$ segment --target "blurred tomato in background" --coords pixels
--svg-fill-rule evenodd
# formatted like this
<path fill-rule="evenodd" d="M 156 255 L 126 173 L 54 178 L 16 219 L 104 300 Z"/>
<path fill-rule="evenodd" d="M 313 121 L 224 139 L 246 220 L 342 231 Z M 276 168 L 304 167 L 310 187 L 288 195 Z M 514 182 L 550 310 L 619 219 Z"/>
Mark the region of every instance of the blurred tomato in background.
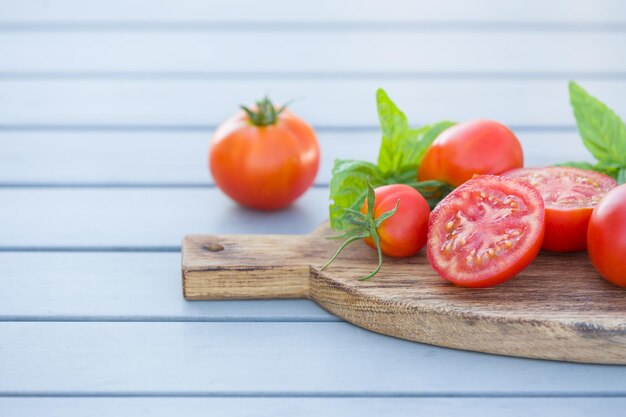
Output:
<path fill-rule="evenodd" d="M 251 108 L 242 107 L 242 111 L 236 114 L 221 124 L 214 133 L 209 150 L 209 163 L 210 171 L 218 187 L 233 200 L 247 207 L 263 210 L 271 210 L 280 209 L 288 206 L 299 197 L 312 185 L 318 171 L 320 158 L 318 141 L 312 127 L 284 107 L 275 107 L 269 99 L 265 98 Z"/>

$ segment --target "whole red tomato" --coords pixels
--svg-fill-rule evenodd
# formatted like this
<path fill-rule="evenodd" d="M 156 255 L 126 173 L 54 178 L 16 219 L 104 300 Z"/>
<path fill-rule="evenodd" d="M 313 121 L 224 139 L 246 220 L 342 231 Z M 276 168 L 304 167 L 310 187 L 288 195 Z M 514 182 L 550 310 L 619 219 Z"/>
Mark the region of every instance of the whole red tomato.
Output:
<path fill-rule="evenodd" d="M 457 285 L 467 287 L 485 287 L 497 285 L 515 276 L 531 263 L 539 251 L 544 233 L 544 202 L 538 190 L 524 181 L 498 176 L 478 176 L 466 182 L 451 193 L 438 204 L 431 214 L 428 235 L 427 253 L 430 262 L 435 271 L 443 277 Z"/>
<path fill-rule="evenodd" d="M 319 146 L 313 129 L 306 123 L 284 108 L 277 109 L 267 98 L 258 102 L 256 107 L 252 109 L 246 108 L 220 125 L 214 133 L 209 150 L 209 165 L 211 173 L 218 187 L 231 198 L 241 204 L 253 208 L 265 210 L 279 209 L 287 206 L 304 193 L 313 183 L 319 167 Z"/>
<path fill-rule="evenodd" d="M 348 239 L 341 245 L 335 254 L 320 270 L 325 270 L 350 243 L 362 239 L 378 252 L 378 265 L 371 273 L 358 279 L 367 280 L 374 276 L 380 271 L 383 261 L 383 254 L 393 257 L 407 257 L 416 254 L 424 245 L 426 241 L 430 208 L 424 197 L 416 190 L 408 185 L 394 184 L 380 187 L 374 190 L 367 179 L 367 196 L 360 212 L 350 210 L 350 222 L 354 224 L 354 228 L 347 232 Z"/>
<path fill-rule="evenodd" d="M 392 257 L 406 257 L 414 255 L 425 245 L 428 227 L 430 209 L 428 203 L 420 193 L 410 186 L 401 184 L 393 184 L 379 187 L 375 189 L 375 196 L 374 217 L 379 218 L 381 214 L 393 209 L 400 200 L 398 207 L 394 215 L 383 221 L 378 229 L 382 253 Z M 364 239 L 367 244 L 376 250 L 376 244 L 371 236 Z M 365 201 L 361 209 L 362 214 L 368 214 L 367 201 Z"/>
<path fill-rule="evenodd" d="M 523 166 L 523 152 L 520 143 L 512 131 L 505 126 L 497 122 L 489 120 L 476 120 L 458 124 L 447 129 L 440 134 L 431 145 L 425 155 L 418 170 L 418 177 L 420 181 L 435 180 L 446 182 L 456 187 L 470 179 L 476 174 L 499 174 L 509 170 Z"/>
<path fill-rule="evenodd" d="M 626 287 L 626 185 L 621 185 L 608 192 L 595 207 L 591 216 L 589 223 L 587 239 L 589 256 L 595 269 L 609 282 L 622 287 Z"/>
<path fill-rule="evenodd" d="M 505 176 L 525 181 L 536 187 L 542 195 L 545 205 L 545 234 L 542 249 L 555 252 L 567 252 L 582 251 L 587 248 L 587 231 L 589 220 L 595 205 L 606 193 L 618 184 L 610 177 L 597 172 L 575 168 L 552 166 L 554 167 L 517 169 L 502 174 Z"/>

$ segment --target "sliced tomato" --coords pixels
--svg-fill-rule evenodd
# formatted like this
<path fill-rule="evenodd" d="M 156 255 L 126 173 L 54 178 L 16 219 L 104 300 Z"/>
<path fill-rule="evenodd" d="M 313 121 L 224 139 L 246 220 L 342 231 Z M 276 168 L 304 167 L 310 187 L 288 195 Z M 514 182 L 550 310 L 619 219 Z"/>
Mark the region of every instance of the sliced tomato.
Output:
<path fill-rule="evenodd" d="M 539 252 L 544 232 L 544 203 L 538 190 L 526 182 L 503 177 L 486 175 L 476 177 L 461 185 L 438 204 L 431 214 L 428 233 L 427 254 L 433 268 L 444 278 L 460 286 L 473 287 L 487 287 L 499 284 L 513 277 L 529 265 Z"/>
<path fill-rule="evenodd" d="M 605 175 L 592 171 L 568 167 L 546 167 L 544 168 L 524 168 L 505 172 L 504 176 L 524 180 L 537 188 L 544 199 L 546 227 L 542 249 L 557 252 L 571 252 L 587 250 L 587 231 L 590 217 L 594 207 L 605 194 L 617 185 L 616 181 Z"/>

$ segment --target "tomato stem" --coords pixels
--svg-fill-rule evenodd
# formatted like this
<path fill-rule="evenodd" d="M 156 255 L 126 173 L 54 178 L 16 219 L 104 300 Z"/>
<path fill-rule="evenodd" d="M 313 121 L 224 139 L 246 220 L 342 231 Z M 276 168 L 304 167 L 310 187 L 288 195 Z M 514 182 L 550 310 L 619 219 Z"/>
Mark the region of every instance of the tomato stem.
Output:
<path fill-rule="evenodd" d="M 378 234 L 376 229 L 374 228 L 372 232 L 372 237 L 375 243 L 378 255 L 378 264 L 376 269 L 369 274 L 358 279 L 361 281 L 369 280 L 377 274 L 380 270 L 383 262 L 381 245 L 380 242 L 380 238 Z"/>
<path fill-rule="evenodd" d="M 378 266 L 369 274 L 358 279 L 361 280 L 368 280 L 375 276 L 381 269 L 383 261 L 381 244 L 378 229 L 384 221 L 395 214 L 401 201 L 398 200 L 394 208 L 381 214 L 377 219 L 374 214 L 375 198 L 375 193 L 368 176 L 366 180 L 368 189 L 367 192 L 367 215 L 355 210 L 347 209 L 348 215 L 347 220 L 356 226 L 343 234 L 332 238 L 343 238 L 348 237 L 348 239 L 341 245 L 333 256 L 320 270 L 326 269 L 348 245 L 357 240 L 363 239 L 371 237 L 375 244 L 378 255 Z"/>
<path fill-rule="evenodd" d="M 277 109 L 266 95 L 263 99 L 256 102 L 256 109 L 251 109 L 245 106 L 240 106 L 247 115 L 249 120 L 253 125 L 261 127 L 273 125 L 277 123 L 280 114 L 287 108 L 287 104 Z"/>
<path fill-rule="evenodd" d="M 365 238 L 369 236 L 369 234 L 365 234 L 363 235 L 357 235 L 347 239 L 339 248 L 333 256 L 321 269 L 322 270 L 326 269 L 338 256 L 346 247 L 354 241 L 357 240 Z"/>

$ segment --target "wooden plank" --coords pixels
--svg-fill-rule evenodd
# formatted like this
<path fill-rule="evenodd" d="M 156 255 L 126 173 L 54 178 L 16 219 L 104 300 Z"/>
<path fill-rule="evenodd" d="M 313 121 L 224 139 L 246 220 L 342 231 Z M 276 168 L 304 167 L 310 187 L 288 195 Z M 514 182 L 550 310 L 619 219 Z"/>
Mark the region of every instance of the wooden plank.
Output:
<path fill-rule="evenodd" d="M 375 90 L 383 86 L 413 124 L 417 125 L 445 119 L 462 121 L 477 118 L 490 118 L 514 126 L 574 126 L 574 120 L 569 102 L 566 77 L 552 80 L 517 80 L 506 79 L 480 80 L 445 78 L 441 79 L 405 80 L 378 78 L 360 79 L 356 75 L 353 79 L 277 79 L 273 78 L 231 79 L 226 78 L 177 80 L 62 80 L 0 80 L 0 124 L 5 128 L 34 125 L 116 127 L 158 127 L 207 130 L 221 122 L 238 109 L 240 104 L 249 104 L 269 93 L 277 104 L 296 98 L 291 107 L 294 112 L 316 127 L 337 128 L 356 126 L 377 129 L 378 123 L 375 101 Z M 626 115 L 626 83 L 607 80 L 581 81 L 583 86 L 610 106 L 619 114 Z"/>
<path fill-rule="evenodd" d="M 0 2 L 0 14 L 5 22 L 38 22 L 129 21 L 198 20 L 221 21 L 239 20 L 266 21 L 366 21 L 427 21 L 431 20 L 449 22 L 483 21 L 548 22 L 624 22 L 624 4 L 616 0 L 579 1 L 555 0 L 547 3 L 540 0 L 529 0 L 504 4 L 497 0 L 475 0 L 470 3 L 462 0 L 447 0 L 435 2 L 423 1 L 390 0 L 383 3 L 373 0 L 359 1 L 355 0 L 338 2 L 331 0 L 320 0 L 313 3 L 296 4 L 287 0 L 265 0 L 262 5 L 252 0 L 232 0 L 228 2 L 205 2 L 201 0 L 180 0 L 174 3 L 166 1 L 135 0 L 131 1 L 113 0 L 103 3 L 74 0 L 58 0 L 52 3 L 45 3 L 39 0 L 23 0 L 19 2 Z"/>
<path fill-rule="evenodd" d="M 126 415 L 159 417 L 181 415 L 189 417 L 206 416 L 209 409 L 212 417 L 272 416 L 313 417 L 323 416 L 360 417 L 370 416 L 405 417 L 409 415 L 432 415 L 440 417 L 456 417 L 460 415 L 468 417 L 525 417 L 529 415 L 540 417 L 582 417 L 592 415 L 601 415 L 605 417 L 621 417 L 626 406 L 626 399 L 622 398 L 8 398 L 0 398 L 0 415 L 11 416 L 45 415 L 51 417 L 84 416 L 113 416 Z"/>
<path fill-rule="evenodd" d="M 142 188 L 108 189 L 79 189 L 19 188 L 0 190 L 0 218 L 12 220 L 4 222 L 0 236 L 0 247 L 9 248 L 29 247 L 110 248 L 122 249 L 128 247 L 161 248 L 178 248 L 184 235 L 195 233 L 213 234 L 242 233 L 307 233 L 328 217 L 328 190 L 324 188 L 312 188 L 297 202 L 287 210 L 272 212 L 260 212 L 241 208 L 231 201 L 215 188 L 148 189 Z"/>
<path fill-rule="evenodd" d="M 213 184 L 207 169 L 207 149 L 212 132 L 208 130 L 191 132 L 110 132 L 0 131 L 0 184 L 205 184 Z M 542 166 L 560 162 L 593 159 L 576 133 L 564 133 L 544 131 L 519 131 L 518 136 L 524 149 L 526 166 Z M 317 134 L 321 149 L 321 163 L 316 184 L 328 184 L 334 159 L 355 159 L 376 161 L 380 141 L 378 132 L 321 131 Z"/>
<path fill-rule="evenodd" d="M 626 396 L 626 367 L 615 366 L 581 365 L 511 358 L 452 350 L 409 342 L 375 334 L 345 323 L 28 323 L 2 322 L 0 326 L 0 368 L 3 376 L 0 380 L 0 392 L 4 395 L 115 395 L 123 393 L 137 395 L 248 395 L 263 396 L 280 394 L 305 396 L 378 395 L 517 395 L 591 395 Z"/>
<path fill-rule="evenodd" d="M 339 320 L 308 300 L 284 300 L 276 302 L 261 301 L 241 302 L 186 302 L 182 296 L 179 253 L 49 253 L 27 252 L 23 253 L 0 253 L 0 320 L 39 321 L 63 320 L 78 321 L 335 321 Z"/>
<path fill-rule="evenodd" d="M 523 31 L 517 32 L 437 31 L 425 32 L 404 30 L 375 32 L 361 31 L 282 32 L 266 31 L 249 32 L 237 31 L 175 31 L 171 32 L 147 31 L 118 31 L 69 33 L 65 32 L 5 32 L 0 35 L 0 71 L 9 72 L 29 71 L 40 72 L 63 71 L 219 71 L 230 72 L 250 71 L 252 61 L 254 71 L 380 71 L 403 72 L 426 71 L 503 71 L 541 72 L 552 71 L 605 72 L 626 71 L 626 61 L 618 54 L 626 40 L 626 33 L 617 31 L 583 32 Z M 257 45 L 281 45 L 281 47 L 251 47 L 251 40 Z"/>

